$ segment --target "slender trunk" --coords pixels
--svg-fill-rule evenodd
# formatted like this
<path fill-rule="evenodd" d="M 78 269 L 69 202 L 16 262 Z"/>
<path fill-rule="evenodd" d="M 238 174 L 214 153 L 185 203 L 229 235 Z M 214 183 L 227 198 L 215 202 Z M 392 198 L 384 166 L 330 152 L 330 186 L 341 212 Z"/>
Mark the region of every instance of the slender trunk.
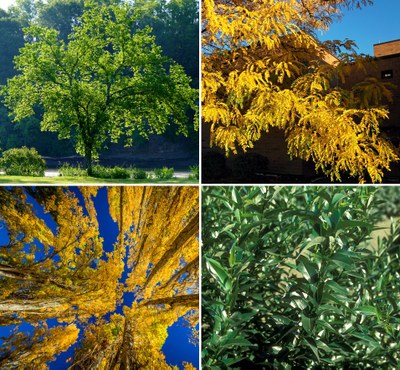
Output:
<path fill-rule="evenodd" d="M 160 288 L 160 291 L 165 292 L 169 291 L 170 289 L 175 288 L 175 285 L 179 285 L 179 279 L 186 273 L 188 274 L 187 278 L 189 278 L 194 274 L 198 274 L 199 266 L 199 259 L 197 256 L 195 259 L 191 261 L 172 276 L 171 277 L 164 286 Z"/>
<path fill-rule="evenodd" d="M 178 306 L 185 306 L 192 309 L 198 309 L 199 307 L 199 295 L 197 294 L 192 294 L 188 295 L 181 295 L 172 297 L 160 298 L 148 301 L 143 304 L 145 306 L 161 304 L 166 305 L 170 305 L 172 308 Z"/>
<path fill-rule="evenodd" d="M 91 176 L 93 175 L 92 164 L 93 160 L 92 153 L 92 145 L 85 143 L 85 149 L 84 164 L 84 168 L 88 169 L 87 170 L 88 175 Z"/>
<path fill-rule="evenodd" d="M 176 252 L 180 250 L 185 244 L 193 235 L 199 231 L 199 215 L 197 212 L 193 217 L 178 236 L 176 237 L 171 246 L 164 254 L 157 264 L 153 267 L 147 280 L 143 288 L 144 291 L 148 286 L 151 286 L 152 282 L 157 275 L 157 274 L 173 257 Z"/>
<path fill-rule="evenodd" d="M 129 350 L 132 345 L 131 340 L 132 340 L 131 335 L 131 330 L 129 320 L 125 318 L 124 329 L 122 345 L 121 344 L 120 350 L 118 354 L 119 365 L 120 365 L 119 369 L 122 370 L 132 370 L 130 362 L 130 350 Z"/>
<path fill-rule="evenodd" d="M 50 301 L 48 299 L 44 300 L 0 300 L 0 312 L 25 311 L 40 311 L 44 309 L 54 309 L 58 308 L 63 305 L 61 300 L 54 300 Z"/>
<path fill-rule="evenodd" d="M 29 268 L 21 269 L 3 264 L 0 264 L 0 277 L 4 277 L 6 278 L 24 281 L 28 281 L 36 283 L 38 286 L 49 283 L 57 286 L 60 288 L 70 291 L 76 291 L 77 287 L 73 285 L 67 285 L 63 283 L 58 279 L 51 276 L 45 273 L 40 273 L 34 272 L 29 270 Z"/>

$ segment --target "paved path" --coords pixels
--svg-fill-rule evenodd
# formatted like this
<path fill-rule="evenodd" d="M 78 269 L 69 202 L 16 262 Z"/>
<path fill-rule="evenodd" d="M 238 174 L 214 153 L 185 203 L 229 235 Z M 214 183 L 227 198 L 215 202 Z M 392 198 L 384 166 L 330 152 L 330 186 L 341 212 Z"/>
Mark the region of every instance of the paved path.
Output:
<path fill-rule="evenodd" d="M 46 170 L 45 171 L 45 177 L 58 177 L 59 175 L 59 173 L 57 169 L 48 169 Z"/>

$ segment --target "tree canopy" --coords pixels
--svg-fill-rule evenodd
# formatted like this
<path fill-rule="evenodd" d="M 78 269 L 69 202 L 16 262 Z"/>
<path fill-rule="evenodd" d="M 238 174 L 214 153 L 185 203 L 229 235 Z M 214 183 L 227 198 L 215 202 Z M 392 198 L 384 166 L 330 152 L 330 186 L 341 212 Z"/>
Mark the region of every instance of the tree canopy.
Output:
<path fill-rule="evenodd" d="M 361 182 L 367 181 L 378 182 L 382 180 L 383 171 L 390 168 L 391 163 L 398 160 L 397 150 L 380 133 L 380 123 L 389 116 L 382 101 L 391 99 L 390 87 L 375 78 L 367 77 L 365 66 L 370 60 L 354 53 L 354 43 L 348 40 L 342 42 L 338 40 L 322 43 L 316 37 L 316 30 L 326 29 L 340 15 L 343 7 L 367 5 L 373 1 L 325 0 L 267 0 L 245 1 L 205 0 L 202 7 L 203 30 L 202 87 L 202 113 L 205 124 L 210 125 L 211 144 L 223 148 L 227 153 L 234 152 L 239 148 L 245 151 L 273 126 L 284 131 L 289 156 L 314 161 L 316 168 L 321 170 L 333 180 L 340 180 L 343 173 L 357 178 Z M 349 75 L 358 73 L 361 81 L 352 86 L 345 85 Z"/>
<path fill-rule="evenodd" d="M 179 320 L 185 319 L 195 337 L 197 332 L 199 299 L 198 294 L 198 189 L 188 187 L 111 187 L 104 189 L 95 187 L 61 188 L 0 188 L 0 324 L 12 333 L 4 338 L 0 354 L 1 368 L 23 367 L 30 363 L 35 364 L 35 368 L 46 369 L 48 363 L 77 342 L 79 332 L 83 332 L 83 338 L 76 348 L 70 367 L 77 369 L 97 369 L 100 363 L 104 369 L 125 368 L 148 368 L 157 363 L 161 368 L 170 369 L 161 350 L 168 335 L 167 329 Z M 108 205 L 109 216 L 115 221 L 114 245 L 104 241 L 105 230 L 100 225 L 104 212 L 98 214 L 99 200 Z M 27 325 L 33 325 L 31 332 L 21 330 Z M 134 301 L 125 301 L 128 294 Z"/>
<path fill-rule="evenodd" d="M 41 125 L 43 130 L 58 132 L 60 138 L 73 138 L 77 152 L 85 156 L 85 162 L 90 171 L 92 162 L 108 138 L 116 142 L 121 136 L 126 136 L 126 144 L 131 145 L 133 131 L 145 137 L 152 133 L 162 134 L 168 125 L 176 125 L 178 133 L 187 134 L 190 119 L 187 114 L 189 109 L 196 110 L 197 91 L 190 87 L 190 80 L 181 66 L 164 56 L 160 47 L 156 45 L 155 38 L 148 27 L 134 28 L 140 17 L 140 11 L 126 4 L 108 5 L 87 2 L 84 13 L 73 27 L 68 42 L 59 37 L 59 32 L 55 29 L 43 27 L 37 24 L 31 24 L 25 31 L 25 36 L 28 41 L 15 59 L 16 68 L 20 73 L 8 80 L 8 86 L 3 90 L 5 105 L 12 110 L 14 120 L 18 121 L 34 114 L 38 103 L 44 112 Z"/>
<path fill-rule="evenodd" d="M 155 36 L 157 44 L 161 46 L 163 55 L 173 59 L 184 67 L 185 71 L 192 79 L 191 86 L 198 89 L 199 73 L 198 40 L 198 3 L 194 0 L 188 0 L 183 2 L 176 0 L 167 2 L 147 0 L 142 1 L 136 0 L 130 3 L 131 7 L 136 9 L 140 19 L 136 20 L 135 28 L 152 27 L 151 34 Z M 8 78 L 12 78 L 17 72 L 14 68 L 13 60 L 25 42 L 23 28 L 33 24 L 54 29 L 59 32 L 59 38 L 68 43 L 73 26 L 78 24 L 79 18 L 84 13 L 84 0 L 51 0 L 44 2 L 40 0 L 16 0 L 15 4 L 9 7 L 8 11 L 2 11 L 0 15 L 0 45 L 2 52 L 0 56 L 2 68 L 0 68 L 0 84 L 5 84 Z M 40 123 L 43 113 L 41 109 L 35 109 L 35 115 L 17 122 L 12 122 L 2 101 L 0 107 L 0 148 L 4 150 L 22 146 L 35 147 L 42 156 L 69 156 L 75 154 L 73 138 L 61 140 L 55 145 L 58 133 L 40 130 Z M 190 125 L 187 139 L 180 135 L 179 141 L 184 143 L 197 142 L 196 128 Z M 176 140 L 176 130 L 174 126 L 169 126 L 163 137 L 170 142 Z M 133 142 L 137 145 L 146 145 L 146 139 L 141 137 L 137 132 L 133 134 Z M 111 140 L 107 139 L 104 150 L 99 155 L 106 155 L 107 145 L 111 149 L 118 148 L 122 149 L 123 143 L 109 145 Z M 109 1 L 98 0 L 97 3 L 107 4 Z M 190 112 L 189 117 L 193 116 L 196 112 Z"/>

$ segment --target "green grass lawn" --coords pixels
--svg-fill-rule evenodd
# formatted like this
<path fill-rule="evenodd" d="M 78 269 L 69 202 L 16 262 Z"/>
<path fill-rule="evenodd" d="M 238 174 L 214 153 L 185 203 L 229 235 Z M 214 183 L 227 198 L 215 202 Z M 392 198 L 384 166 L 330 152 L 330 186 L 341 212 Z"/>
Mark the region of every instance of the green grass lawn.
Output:
<path fill-rule="evenodd" d="M 48 177 L 15 176 L 0 175 L 0 184 L 61 184 L 65 185 L 76 184 L 149 184 L 198 184 L 199 180 L 184 178 L 174 178 L 166 180 L 151 179 L 141 180 L 119 179 L 104 179 L 91 177 L 87 176 L 75 177 L 70 176 Z"/>

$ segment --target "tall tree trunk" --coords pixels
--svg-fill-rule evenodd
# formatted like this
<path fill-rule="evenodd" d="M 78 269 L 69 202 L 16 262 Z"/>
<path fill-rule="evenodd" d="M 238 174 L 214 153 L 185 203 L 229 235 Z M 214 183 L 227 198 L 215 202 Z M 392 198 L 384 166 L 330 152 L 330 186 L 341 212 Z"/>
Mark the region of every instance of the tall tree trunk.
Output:
<path fill-rule="evenodd" d="M 193 235 L 199 232 L 199 213 L 197 212 L 181 232 L 177 236 L 168 250 L 164 254 L 158 262 L 152 269 L 143 287 L 143 291 L 152 284 L 153 281 L 157 274 L 167 263 L 174 255 Z"/>
<path fill-rule="evenodd" d="M 85 143 L 85 149 L 84 164 L 84 168 L 88 169 L 87 170 L 88 175 L 91 176 L 93 175 L 92 163 L 93 161 L 93 154 L 92 145 L 87 143 Z"/>
<path fill-rule="evenodd" d="M 0 312 L 11 312 L 9 311 L 28 312 L 37 311 L 39 312 L 44 309 L 54 309 L 58 308 L 63 305 L 61 300 L 53 300 L 46 299 L 42 300 L 0 300 Z"/>
<path fill-rule="evenodd" d="M 190 277 L 195 274 L 198 274 L 199 266 L 199 259 L 197 256 L 196 258 L 183 267 L 177 272 L 173 275 L 170 278 L 160 289 L 159 291 L 163 292 L 167 292 L 179 285 L 179 279 L 186 273 L 188 274 L 187 278 L 191 278 Z"/>
<path fill-rule="evenodd" d="M 160 298 L 152 300 L 146 301 L 148 302 L 143 303 L 144 306 L 155 305 L 159 304 L 170 305 L 172 308 L 178 306 L 185 306 L 192 309 L 198 309 L 199 307 L 199 295 L 197 294 L 192 294 L 188 295 L 181 295 L 172 297 Z"/>
<path fill-rule="evenodd" d="M 30 271 L 28 267 L 23 269 L 21 267 L 17 268 L 0 263 L 0 277 L 4 277 L 10 279 L 33 282 L 36 283 L 38 287 L 45 284 L 52 284 L 69 291 L 76 291 L 77 287 L 73 285 L 67 285 L 62 282 L 59 278 L 55 277 L 49 276 L 49 274 Z"/>

